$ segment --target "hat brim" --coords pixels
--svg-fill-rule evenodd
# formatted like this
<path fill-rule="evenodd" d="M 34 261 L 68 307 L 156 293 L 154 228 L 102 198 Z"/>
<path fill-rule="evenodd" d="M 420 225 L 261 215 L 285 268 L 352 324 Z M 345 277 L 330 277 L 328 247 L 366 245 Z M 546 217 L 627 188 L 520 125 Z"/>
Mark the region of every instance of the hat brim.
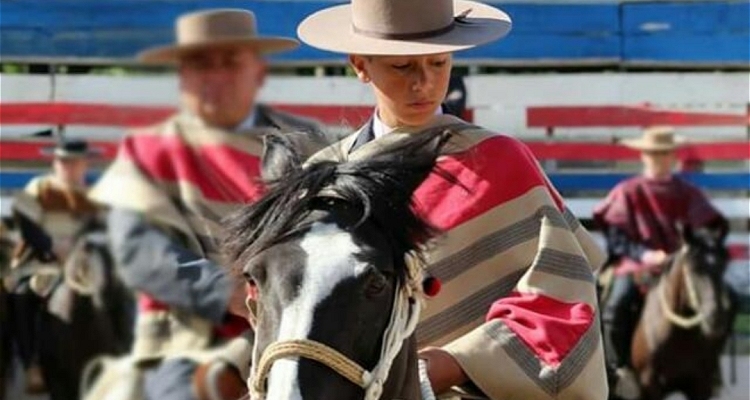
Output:
<path fill-rule="evenodd" d="M 148 64 L 171 64 L 176 63 L 184 54 L 206 49 L 219 48 L 245 47 L 253 49 L 263 54 L 271 54 L 295 49 L 299 46 L 299 42 L 295 39 L 282 37 L 258 37 L 250 38 L 244 37 L 240 38 L 215 40 L 199 43 L 187 44 L 179 45 L 179 44 L 159 46 L 141 51 L 136 57 L 140 62 Z"/>
<path fill-rule="evenodd" d="M 683 146 L 685 143 L 684 139 L 679 138 L 675 138 L 675 142 L 671 143 L 659 144 L 651 142 L 646 141 L 640 138 L 636 139 L 622 139 L 621 144 L 627 147 L 644 152 L 663 151 L 670 151 L 675 150 Z"/>
<path fill-rule="evenodd" d="M 62 149 L 54 147 L 49 147 L 41 149 L 42 154 L 44 155 L 62 159 L 87 158 L 92 158 L 96 157 L 101 156 L 103 152 L 95 149 L 90 149 L 84 152 L 72 152 Z"/>
<path fill-rule="evenodd" d="M 474 1 L 456 0 L 454 6 L 456 16 L 467 10 L 472 10 L 460 23 L 455 23 L 451 30 L 439 35 L 422 39 L 399 40 L 373 37 L 357 33 L 353 30 L 351 5 L 347 4 L 328 8 L 314 13 L 301 22 L 296 31 L 301 40 L 311 46 L 336 53 L 370 55 L 425 55 L 459 51 L 469 49 L 501 38 L 508 34 L 512 25 L 510 17 L 502 11 L 494 7 Z"/>

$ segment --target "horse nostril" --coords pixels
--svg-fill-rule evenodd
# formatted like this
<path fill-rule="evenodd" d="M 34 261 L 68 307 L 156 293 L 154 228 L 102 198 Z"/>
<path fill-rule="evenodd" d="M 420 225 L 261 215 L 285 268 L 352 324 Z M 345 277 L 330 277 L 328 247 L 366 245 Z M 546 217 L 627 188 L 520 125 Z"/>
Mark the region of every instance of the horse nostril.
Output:
<path fill-rule="evenodd" d="M 258 288 L 254 280 L 250 279 L 246 282 L 246 294 L 248 298 L 253 300 L 257 300 L 258 296 Z"/>
<path fill-rule="evenodd" d="M 243 277 L 247 283 L 253 286 L 258 286 L 259 284 L 262 286 L 266 276 L 266 265 L 263 263 L 259 263 L 255 262 L 245 266 L 242 271 Z"/>
<path fill-rule="evenodd" d="M 246 284 L 249 286 L 257 286 L 256 282 L 255 284 L 255 279 L 251 273 L 247 271 L 243 271 L 242 273 L 242 277 L 245 281 L 245 285 Z"/>

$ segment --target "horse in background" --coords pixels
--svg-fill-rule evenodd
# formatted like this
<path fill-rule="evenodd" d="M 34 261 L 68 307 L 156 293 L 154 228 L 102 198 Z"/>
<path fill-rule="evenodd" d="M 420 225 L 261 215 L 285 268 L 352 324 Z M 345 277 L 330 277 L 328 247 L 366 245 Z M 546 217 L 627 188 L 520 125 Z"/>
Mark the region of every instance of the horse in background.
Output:
<path fill-rule="evenodd" d="M 13 358 L 13 348 L 10 333 L 10 324 L 8 316 L 8 295 L 3 280 L 10 268 L 12 254 L 15 244 L 7 235 L 7 229 L 4 221 L 0 221 L 0 400 L 5 400 L 7 393 L 7 387 L 9 382 L 12 377 L 11 374 Z"/>
<path fill-rule="evenodd" d="M 52 283 L 46 288 L 42 307 L 37 318 L 36 328 L 38 357 L 48 392 L 51 400 L 79 399 L 79 384 L 85 364 L 97 355 L 106 354 L 121 354 L 129 351 L 132 341 L 135 307 L 134 297 L 118 277 L 114 261 L 110 253 L 105 224 L 96 218 L 91 218 L 74 237 L 74 246 L 68 258 L 56 273 L 52 270 L 41 272 L 48 275 L 45 280 Z M 15 316 L 22 319 L 29 316 Z"/>
<path fill-rule="evenodd" d="M 303 168 L 295 154 L 292 135 L 270 136 L 263 164 L 263 177 L 271 181 L 268 192 L 263 198 L 229 218 L 223 250 L 238 272 L 243 274 L 257 303 L 250 303 L 255 336 L 251 377 L 249 382 L 251 397 L 281 400 L 300 398 L 321 399 L 422 399 L 419 381 L 417 349 L 414 333 L 421 305 L 421 266 L 418 255 L 420 246 L 435 233 L 411 208 L 412 193 L 433 170 L 439 150 L 451 137 L 446 131 L 421 132 L 366 160 L 342 162 L 318 162 Z"/>
<path fill-rule="evenodd" d="M 725 244 L 726 233 L 703 228 L 694 231 L 686 226 L 683 230 L 683 247 L 676 252 L 656 285 L 647 293 L 642 313 L 634 334 L 632 345 L 632 363 L 639 381 L 643 400 L 664 399 L 670 392 L 682 392 L 689 400 L 708 400 L 712 395 L 715 384 L 720 377 L 720 357 L 725 344 L 732 331 L 736 308 L 733 293 L 723 280 L 729 257 Z"/>

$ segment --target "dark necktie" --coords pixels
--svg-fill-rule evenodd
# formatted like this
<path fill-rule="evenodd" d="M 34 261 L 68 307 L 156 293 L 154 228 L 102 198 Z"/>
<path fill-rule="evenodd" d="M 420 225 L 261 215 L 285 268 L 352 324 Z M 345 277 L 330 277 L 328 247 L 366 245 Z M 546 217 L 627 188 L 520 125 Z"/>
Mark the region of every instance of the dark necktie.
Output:
<path fill-rule="evenodd" d="M 374 139 L 373 121 L 372 117 L 366 124 L 363 128 L 353 144 L 348 152 L 351 153 L 360 147 Z"/>

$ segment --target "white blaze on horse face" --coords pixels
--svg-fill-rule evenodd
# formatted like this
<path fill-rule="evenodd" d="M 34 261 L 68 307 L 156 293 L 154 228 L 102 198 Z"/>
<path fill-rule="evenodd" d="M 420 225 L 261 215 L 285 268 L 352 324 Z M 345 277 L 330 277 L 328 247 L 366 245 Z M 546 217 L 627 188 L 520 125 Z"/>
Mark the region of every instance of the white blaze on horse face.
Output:
<path fill-rule="evenodd" d="M 307 255 L 307 263 L 298 296 L 286 307 L 282 310 L 278 341 L 282 341 L 307 338 L 312 328 L 312 320 L 316 307 L 330 295 L 340 282 L 357 276 L 362 273 L 367 265 L 357 260 L 355 255 L 361 250 L 353 241 L 350 233 L 339 228 L 336 224 L 315 223 L 299 244 Z M 283 400 L 294 399 L 302 399 L 298 381 L 298 359 L 283 359 L 275 362 L 270 371 L 268 385 L 267 398 Z"/>

